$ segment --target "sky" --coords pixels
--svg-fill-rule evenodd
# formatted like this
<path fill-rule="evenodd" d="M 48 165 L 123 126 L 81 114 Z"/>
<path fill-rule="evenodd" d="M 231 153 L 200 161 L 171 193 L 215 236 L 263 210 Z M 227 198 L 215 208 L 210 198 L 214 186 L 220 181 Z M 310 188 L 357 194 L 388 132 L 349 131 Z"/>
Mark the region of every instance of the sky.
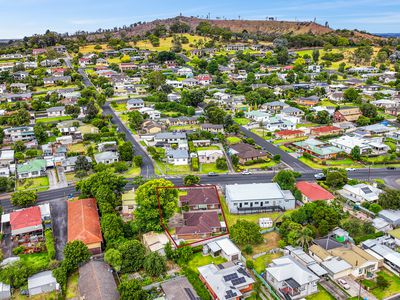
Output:
<path fill-rule="evenodd" d="M 0 0 L 0 39 L 19 38 L 37 33 L 44 33 L 47 29 L 63 33 L 67 32 L 73 33 L 79 30 L 94 31 L 100 28 L 112 28 L 116 26 L 130 25 L 136 22 L 173 17 L 178 15 L 206 17 L 209 12 L 212 19 L 217 18 L 263 20 L 267 17 L 275 17 L 279 20 L 300 21 L 311 21 L 315 18 L 318 23 L 323 24 L 327 21 L 332 28 L 360 29 L 373 33 L 389 33 L 400 32 L 400 0 L 252 0 L 248 1 L 236 0 L 115 0 Z"/>

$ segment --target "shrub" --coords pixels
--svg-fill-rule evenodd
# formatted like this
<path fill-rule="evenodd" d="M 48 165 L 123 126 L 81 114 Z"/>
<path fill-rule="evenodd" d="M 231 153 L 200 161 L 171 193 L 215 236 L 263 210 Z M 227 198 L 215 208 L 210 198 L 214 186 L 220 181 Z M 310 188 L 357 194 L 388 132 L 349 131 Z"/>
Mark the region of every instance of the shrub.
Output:
<path fill-rule="evenodd" d="M 192 170 L 195 171 L 199 171 L 199 159 L 196 157 L 194 157 L 194 159 L 193 157 L 191 161 L 192 165 Z"/>
<path fill-rule="evenodd" d="M 48 229 L 45 232 L 45 237 L 47 252 L 48 256 L 50 260 L 55 259 L 55 253 L 56 255 L 55 248 L 54 239 L 53 235 L 52 230 Z"/>
<path fill-rule="evenodd" d="M 18 255 L 23 253 L 25 248 L 23 246 L 19 246 L 15 248 L 12 250 L 12 251 L 14 255 Z"/>
<path fill-rule="evenodd" d="M 246 261 L 246 267 L 249 269 L 253 269 L 254 267 L 254 261 L 249 259 Z"/>

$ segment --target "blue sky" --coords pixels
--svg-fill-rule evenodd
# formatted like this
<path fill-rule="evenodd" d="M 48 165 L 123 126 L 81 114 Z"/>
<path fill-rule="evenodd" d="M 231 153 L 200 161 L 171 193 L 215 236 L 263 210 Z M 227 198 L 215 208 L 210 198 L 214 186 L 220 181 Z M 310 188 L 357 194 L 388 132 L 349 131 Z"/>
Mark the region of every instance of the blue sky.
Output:
<path fill-rule="evenodd" d="M 240 17 L 244 19 L 265 19 L 265 17 L 276 17 L 280 20 L 299 20 L 303 21 L 316 19 L 321 25 L 327 20 L 332 28 L 360 29 L 375 33 L 400 32 L 400 0 L 274 0 L 254 0 L 250 1 L 236 0 L 146 0 L 142 1 L 130 0 L 0 0 L 0 38 L 18 38 L 36 33 L 42 33 L 47 29 L 54 30 L 58 32 L 74 32 L 78 30 L 95 30 L 99 28 L 111 28 L 115 26 L 128 25 L 140 21 L 149 21 L 159 18 L 173 17 L 182 14 L 188 16 L 205 16 L 210 12 L 211 18 L 224 17 L 231 19 Z"/>

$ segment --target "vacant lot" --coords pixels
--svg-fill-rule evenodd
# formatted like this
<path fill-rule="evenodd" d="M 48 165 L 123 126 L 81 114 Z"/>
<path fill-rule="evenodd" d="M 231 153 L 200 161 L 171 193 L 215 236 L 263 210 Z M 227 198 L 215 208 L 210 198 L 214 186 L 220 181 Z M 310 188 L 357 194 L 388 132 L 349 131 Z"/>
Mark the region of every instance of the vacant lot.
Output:
<path fill-rule="evenodd" d="M 47 190 L 49 187 L 49 180 L 47 176 L 45 177 L 41 177 L 24 179 L 20 180 L 17 181 L 17 190 L 33 190 L 38 192 Z"/>

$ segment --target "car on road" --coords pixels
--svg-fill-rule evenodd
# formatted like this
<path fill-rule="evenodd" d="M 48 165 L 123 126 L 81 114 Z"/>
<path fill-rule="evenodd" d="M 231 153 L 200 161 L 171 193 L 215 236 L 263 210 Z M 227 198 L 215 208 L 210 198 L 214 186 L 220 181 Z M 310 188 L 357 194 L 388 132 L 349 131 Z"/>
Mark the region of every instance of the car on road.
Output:
<path fill-rule="evenodd" d="M 326 179 L 326 177 L 324 173 L 318 173 L 314 175 L 314 178 L 318 180 L 322 180 Z"/>
<path fill-rule="evenodd" d="M 249 172 L 251 171 L 245 170 L 240 173 L 243 175 L 250 175 L 253 173 Z"/>
<path fill-rule="evenodd" d="M 212 177 L 213 176 L 218 176 L 218 174 L 214 172 L 210 172 L 209 171 L 208 176 Z"/>
<path fill-rule="evenodd" d="M 389 170 L 395 170 L 396 168 L 397 167 L 389 166 L 386 168 Z"/>
<path fill-rule="evenodd" d="M 346 168 L 346 171 L 356 171 L 356 168 Z"/>
<path fill-rule="evenodd" d="M 350 285 L 345 281 L 347 280 L 342 279 L 338 279 L 338 283 L 346 290 L 350 289 Z"/>

